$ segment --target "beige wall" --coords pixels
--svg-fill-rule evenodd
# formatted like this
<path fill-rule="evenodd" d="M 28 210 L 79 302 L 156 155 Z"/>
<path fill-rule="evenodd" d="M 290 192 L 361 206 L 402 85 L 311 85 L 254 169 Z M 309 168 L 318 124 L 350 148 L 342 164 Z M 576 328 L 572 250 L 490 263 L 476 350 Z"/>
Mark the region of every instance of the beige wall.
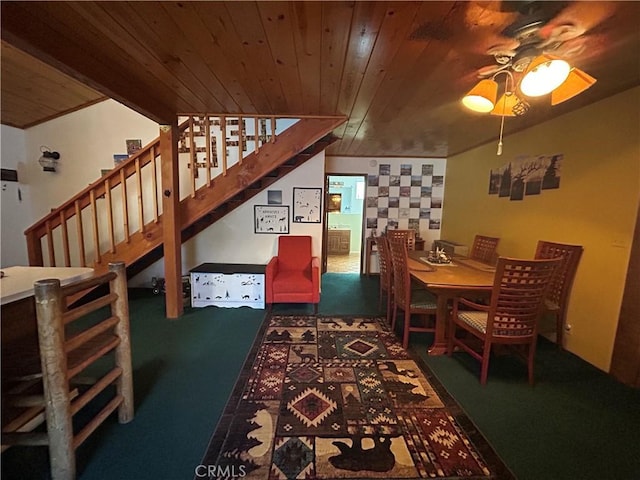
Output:
<path fill-rule="evenodd" d="M 31 218 L 30 186 L 25 171 L 28 158 L 26 151 L 26 141 L 24 131 L 13 127 L 2 125 L 0 129 L 0 156 L 2 168 L 16 170 L 18 177 L 18 182 L 11 182 L 5 181 L 1 182 L 0 203 L 0 266 L 3 268 L 15 265 L 23 265 L 28 264 L 27 250 L 23 232 L 30 224 Z"/>
<path fill-rule="evenodd" d="M 442 237 L 470 245 L 476 233 L 501 237 L 499 252 L 502 256 L 532 257 L 538 240 L 584 245 L 584 252 L 572 291 L 567 323 L 573 328 L 566 338 L 567 349 L 605 371 L 609 370 L 640 192 L 640 88 L 634 88 L 618 95 L 506 138 L 503 156 L 496 156 L 496 144 L 492 143 L 450 158 L 447 163 L 447 188 L 445 193 L 442 229 Z M 559 189 L 542 191 L 540 195 L 525 197 L 521 202 L 488 194 L 489 173 L 521 155 L 545 155 L 557 153 L 564 155 Z"/>

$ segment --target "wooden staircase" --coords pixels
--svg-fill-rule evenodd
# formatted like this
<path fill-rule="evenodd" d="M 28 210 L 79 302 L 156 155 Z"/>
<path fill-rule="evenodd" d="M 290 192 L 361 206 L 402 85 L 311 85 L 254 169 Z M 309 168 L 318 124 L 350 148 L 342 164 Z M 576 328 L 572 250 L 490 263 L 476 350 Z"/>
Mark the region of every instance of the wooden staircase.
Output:
<path fill-rule="evenodd" d="M 159 142 L 158 138 L 25 231 L 30 265 L 41 266 L 92 266 L 98 274 L 107 271 L 109 262 L 124 261 L 129 276 L 136 274 L 163 256 L 162 243 L 163 218 L 161 208 Z M 190 189 L 181 192 L 180 213 L 182 242 L 191 238 L 323 150 L 337 139 L 330 133 L 344 121 L 344 117 L 303 118 L 279 133 L 274 116 L 261 121 L 256 117 L 252 136 L 249 131 L 250 118 L 213 116 L 188 117 L 179 127 L 181 157 L 187 157 Z M 199 136 L 204 138 L 205 146 L 196 144 Z M 223 141 L 215 141 L 222 134 Z"/>

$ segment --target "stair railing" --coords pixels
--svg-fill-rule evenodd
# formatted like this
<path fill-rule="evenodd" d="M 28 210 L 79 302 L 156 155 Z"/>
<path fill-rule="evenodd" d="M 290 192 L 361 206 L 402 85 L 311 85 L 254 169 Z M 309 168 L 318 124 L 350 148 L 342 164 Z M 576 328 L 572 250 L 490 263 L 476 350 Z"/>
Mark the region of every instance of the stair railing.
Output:
<path fill-rule="evenodd" d="M 129 244 L 132 235 L 138 231 L 144 234 L 145 226 L 159 221 L 162 204 L 159 188 L 161 184 L 159 154 L 159 138 L 157 138 L 50 213 L 25 231 L 29 262 L 33 266 L 95 266 L 101 263 L 103 253 L 115 254 L 119 243 Z M 265 143 L 278 141 L 276 136 L 298 120 L 290 118 L 278 118 L 271 116 L 252 116 L 203 114 L 180 117 L 178 149 L 180 162 L 187 161 L 181 173 L 181 200 L 189 195 L 195 197 L 198 189 L 212 187 L 215 175 L 226 175 L 228 168 L 237 163 L 242 163 L 244 157 L 259 150 Z M 199 175 L 204 169 L 204 176 Z"/>

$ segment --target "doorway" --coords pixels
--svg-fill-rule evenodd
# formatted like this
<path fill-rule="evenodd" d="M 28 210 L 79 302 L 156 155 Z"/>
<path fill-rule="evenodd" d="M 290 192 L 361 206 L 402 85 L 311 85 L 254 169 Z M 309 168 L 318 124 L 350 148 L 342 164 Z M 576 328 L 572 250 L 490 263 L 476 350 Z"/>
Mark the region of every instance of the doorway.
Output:
<path fill-rule="evenodd" d="M 361 261 L 362 255 L 362 241 L 365 207 L 366 175 L 358 174 L 346 174 L 342 175 L 326 174 L 325 179 L 325 230 L 324 271 L 331 273 L 360 273 L 362 269 Z"/>

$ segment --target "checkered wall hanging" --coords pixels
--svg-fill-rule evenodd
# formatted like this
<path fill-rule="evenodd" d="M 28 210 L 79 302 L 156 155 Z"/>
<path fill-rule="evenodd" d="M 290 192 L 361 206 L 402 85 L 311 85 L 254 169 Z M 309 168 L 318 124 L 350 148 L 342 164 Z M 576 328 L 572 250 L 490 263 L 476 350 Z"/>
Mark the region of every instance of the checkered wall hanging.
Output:
<path fill-rule="evenodd" d="M 430 230 L 439 230 L 442 216 L 442 202 L 444 190 L 444 173 L 434 172 L 434 164 L 402 163 L 380 163 L 377 174 L 369 174 L 368 179 L 366 205 L 366 227 L 368 236 L 375 230 L 378 235 L 386 229 L 415 229 L 418 233 Z"/>

